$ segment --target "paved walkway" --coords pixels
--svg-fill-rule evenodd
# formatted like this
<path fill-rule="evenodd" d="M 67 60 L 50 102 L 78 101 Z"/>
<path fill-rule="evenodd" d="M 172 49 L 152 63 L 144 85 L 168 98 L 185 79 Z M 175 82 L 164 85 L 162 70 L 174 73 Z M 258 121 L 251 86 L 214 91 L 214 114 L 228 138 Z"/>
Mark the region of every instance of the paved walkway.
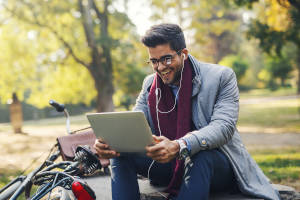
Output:
<path fill-rule="evenodd" d="M 292 133 L 276 134 L 256 133 L 241 133 L 241 136 L 243 141 L 246 146 L 250 148 L 254 147 L 263 148 L 274 148 L 293 147 L 300 147 L 300 134 L 298 133 Z"/>

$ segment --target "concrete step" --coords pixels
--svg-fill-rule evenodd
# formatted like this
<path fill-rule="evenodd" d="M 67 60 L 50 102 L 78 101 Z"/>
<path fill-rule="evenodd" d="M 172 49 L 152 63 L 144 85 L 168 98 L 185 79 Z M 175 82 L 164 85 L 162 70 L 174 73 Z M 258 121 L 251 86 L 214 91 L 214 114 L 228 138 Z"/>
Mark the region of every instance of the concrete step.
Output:
<path fill-rule="evenodd" d="M 95 191 L 97 199 L 106 200 L 111 200 L 111 183 L 110 176 L 100 176 L 85 178 L 85 180 L 91 188 Z M 162 195 L 168 196 L 166 195 L 168 194 L 161 192 L 165 189 L 161 187 L 155 187 L 150 185 L 148 179 L 140 179 L 138 180 L 141 193 L 141 200 L 166 200 Z M 295 189 L 287 186 L 274 184 L 273 186 L 280 194 L 282 200 L 300 200 L 300 193 L 295 191 Z M 248 197 L 240 194 L 236 194 L 232 195 L 228 194 L 220 194 L 216 195 L 212 195 L 209 200 L 261 200 L 258 198 Z"/>

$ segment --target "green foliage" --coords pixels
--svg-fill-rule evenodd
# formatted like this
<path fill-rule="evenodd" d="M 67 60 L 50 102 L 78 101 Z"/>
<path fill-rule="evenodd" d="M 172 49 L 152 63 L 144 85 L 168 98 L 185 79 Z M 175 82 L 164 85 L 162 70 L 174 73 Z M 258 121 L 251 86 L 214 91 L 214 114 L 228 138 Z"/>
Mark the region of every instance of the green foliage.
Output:
<path fill-rule="evenodd" d="M 242 79 L 245 74 L 247 69 L 248 69 L 248 65 L 245 60 L 244 60 L 239 56 L 234 55 L 230 55 L 225 57 L 218 63 L 221 65 L 228 66 L 232 68 L 236 74 L 238 82 Z"/>
<path fill-rule="evenodd" d="M 278 78 L 281 80 L 281 86 L 285 86 L 285 82 L 288 77 L 289 79 L 289 75 L 293 69 L 291 62 L 288 58 L 284 57 L 275 56 L 275 57 L 270 56 L 267 60 L 266 67 L 269 72 L 270 72 L 272 79 L 272 80 Z"/>
<path fill-rule="evenodd" d="M 281 50 L 284 45 L 286 42 L 286 37 L 284 32 L 280 32 L 273 30 L 266 24 L 264 24 L 259 21 L 254 21 L 250 26 L 250 28 L 247 34 L 248 38 L 255 37 L 253 38 L 258 38 L 260 42 L 260 47 L 266 52 L 270 54 L 275 51 L 279 56 L 281 54 Z"/>
<path fill-rule="evenodd" d="M 300 37 L 299 33 L 300 29 L 300 5 L 298 1 L 294 1 L 290 0 L 282 1 L 279 0 L 275 1 L 268 0 L 258 4 L 262 7 L 258 11 L 257 17 L 251 22 L 250 26 L 248 33 L 248 38 L 255 38 L 259 40 L 259 44 L 262 49 L 267 53 L 271 55 L 281 56 L 283 48 L 289 44 L 287 43 L 293 43 L 297 47 L 296 51 L 297 57 L 293 60 L 297 67 L 298 73 L 298 78 L 300 78 Z M 272 69 L 268 71 L 272 71 L 273 77 L 276 70 L 276 76 L 280 76 L 283 85 L 286 78 L 283 74 L 288 74 L 289 71 L 291 71 L 291 67 L 289 63 L 285 65 L 287 69 L 283 70 L 283 61 L 281 64 L 278 57 L 277 61 L 272 62 Z M 272 78 L 269 83 L 272 87 L 277 86 L 275 82 Z M 234 1 L 239 5 L 245 5 L 245 1 L 236 0 L 238 1 Z M 300 82 L 298 79 L 298 93 L 300 93 Z M 248 5 L 252 5 L 253 1 L 249 1 Z"/>
<path fill-rule="evenodd" d="M 252 4 L 255 2 L 260 1 L 258 0 L 234 0 L 234 3 L 240 6 L 247 6 L 248 8 L 252 8 Z"/>
<path fill-rule="evenodd" d="M 14 1 L 5 1 L 1 2 L 3 14 L 0 16 L 7 21 L 1 26 L 0 39 L 0 49 L 4 52 L 0 56 L 0 66 L 1 70 L 0 77 L 0 99 L 3 104 L 11 97 L 12 92 L 17 92 L 20 99 L 39 107 L 43 107 L 47 105 L 49 99 L 55 99 L 61 102 L 74 104 L 83 103 L 88 105 L 96 99 L 97 93 L 95 80 L 90 71 L 81 64 L 86 63 L 90 63 L 97 55 L 93 54 L 88 41 L 84 27 L 82 25 L 83 16 L 78 7 L 77 1 L 66 1 L 62 2 L 58 0 L 50 1 L 42 1 L 36 0 L 22 1 L 16 0 Z M 141 55 L 135 53 L 134 49 L 138 40 L 134 27 L 125 13 L 121 13 L 111 6 L 108 15 L 108 36 L 103 35 L 104 30 L 100 26 L 102 22 L 96 17 L 96 13 L 91 11 L 91 22 L 95 38 L 97 51 L 101 53 L 104 51 L 103 46 L 108 46 L 112 49 L 113 63 L 116 73 L 117 90 L 124 90 L 124 94 L 135 95 L 138 89 L 137 84 L 141 84 L 141 78 L 144 74 L 142 68 L 137 68 L 139 57 Z M 101 12 L 103 11 L 103 3 L 96 2 Z M 105 69 L 102 73 L 108 77 L 109 69 Z M 106 58 L 96 58 L 105 63 Z M 135 74 L 135 76 L 126 77 L 130 74 Z M 130 56 L 135 54 L 135 59 Z M 90 64 L 95 67 L 96 63 Z"/>
<path fill-rule="evenodd" d="M 239 46 L 239 30 L 241 23 L 241 15 L 236 11 L 236 7 L 230 2 L 220 0 L 212 1 L 205 0 L 201 1 L 191 0 L 193 1 L 186 1 L 170 0 L 164 1 L 152 0 L 153 11 L 154 11 L 153 17 L 155 21 L 159 20 L 165 22 L 170 22 L 170 16 L 175 16 L 175 21 L 181 25 L 186 32 L 187 41 L 191 44 L 188 48 L 191 50 L 192 54 L 204 61 L 217 63 L 224 57 L 229 54 L 237 53 Z"/>

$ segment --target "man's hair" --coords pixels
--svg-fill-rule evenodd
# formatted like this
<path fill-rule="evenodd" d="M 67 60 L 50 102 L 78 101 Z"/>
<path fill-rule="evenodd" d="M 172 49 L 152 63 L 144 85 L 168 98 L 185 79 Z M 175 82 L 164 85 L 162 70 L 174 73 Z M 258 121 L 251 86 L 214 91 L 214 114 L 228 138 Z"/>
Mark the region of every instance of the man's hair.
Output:
<path fill-rule="evenodd" d="M 170 24 L 164 23 L 166 24 L 160 24 L 152 26 L 146 33 L 142 40 L 141 40 L 145 46 L 150 47 L 155 47 L 158 45 L 169 44 L 171 49 L 175 51 L 178 51 L 187 47 L 186 46 L 184 35 L 181 28 L 178 25 L 174 24 Z"/>

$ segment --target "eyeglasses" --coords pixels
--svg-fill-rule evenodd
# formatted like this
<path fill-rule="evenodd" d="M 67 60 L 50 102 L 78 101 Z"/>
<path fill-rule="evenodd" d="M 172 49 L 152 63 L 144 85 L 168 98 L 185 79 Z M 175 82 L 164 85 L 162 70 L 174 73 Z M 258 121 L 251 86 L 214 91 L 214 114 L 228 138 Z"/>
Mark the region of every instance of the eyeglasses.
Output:
<path fill-rule="evenodd" d="M 164 65 L 167 66 L 167 65 L 171 65 L 172 61 L 172 60 L 175 56 L 180 54 L 182 50 L 177 51 L 176 53 L 169 55 L 165 55 L 158 59 L 152 58 L 148 61 L 147 62 L 148 64 L 152 64 L 153 67 L 157 67 L 159 64 L 159 62 Z"/>

